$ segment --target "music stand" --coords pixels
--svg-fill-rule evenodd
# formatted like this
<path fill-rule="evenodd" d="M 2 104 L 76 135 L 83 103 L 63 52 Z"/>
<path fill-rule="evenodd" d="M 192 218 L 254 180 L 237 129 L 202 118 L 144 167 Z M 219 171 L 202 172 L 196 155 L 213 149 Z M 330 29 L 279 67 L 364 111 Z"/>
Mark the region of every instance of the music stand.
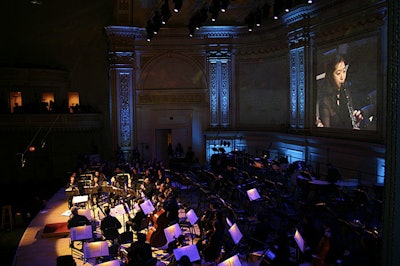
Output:
<path fill-rule="evenodd" d="M 231 227 L 233 224 L 228 217 L 226 217 L 226 221 L 229 227 Z"/>
<path fill-rule="evenodd" d="M 201 258 L 196 245 L 194 244 L 190 245 L 189 245 L 178 248 L 173 250 L 173 251 L 176 261 L 178 261 L 182 258 L 181 257 L 185 255 L 189 257 L 190 261 L 190 262 L 199 261 Z"/>
<path fill-rule="evenodd" d="M 235 255 L 218 264 L 218 266 L 240 266 L 242 265 L 237 255 Z"/>
<path fill-rule="evenodd" d="M 228 230 L 231 236 L 231 237 L 235 244 L 236 246 L 239 243 L 243 236 L 241 232 L 236 223 L 234 223 L 230 228 L 229 230 Z"/>
<path fill-rule="evenodd" d="M 299 249 L 303 254 L 305 250 L 305 242 L 299 231 L 296 229 L 294 237 L 294 239 Z"/>
<path fill-rule="evenodd" d="M 74 246 L 74 242 L 76 241 L 80 241 L 82 245 L 82 249 L 83 248 L 83 243 L 92 239 L 93 237 L 93 230 L 91 225 L 82 225 L 84 226 L 71 227 L 70 230 L 70 241 L 71 241 L 70 245 L 71 249 L 71 254 L 74 248 L 75 249 L 81 251 L 83 250 Z"/>
<path fill-rule="evenodd" d="M 103 240 L 105 241 L 98 241 L 85 243 L 84 246 L 83 250 L 84 256 L 84 261 L 86 261 L 89 259 L 101 257 L 105 256 L 109 256 L 109 249 L 107 241 Z"/>
<path fill-rule="evenodd" d="M 78 209 L 78 214 L 81 215 L 85 216 L 90 222 L 92 220 L 92 216 L 90 210 L 91 209 Z"/>
<path fill-rule="evenodd" d="M 105 262 L 98 264 L 95 265 L 97 266 L 121 266 L 121 264 L 120 260 L 116 259 L 114 260 L 113 260 Z"/>
<path fill-rule="evenodd" d="M 255 188 L 247 190 L 247 194 L 250 201 L 255 201 L 261 198 L 260 197 L 260 196 L 257 189 Z"/>
<path fill-rule="evenodd" d="M 167 241 L 167 245 L 168 244 L 176 239 L 182 234 L 181 229 L 178 223 L 175 223 L 175 224 L 168 227 L 164 229 L 164 233 L 166 237 Z"/>
<path fill-rule="evenodd" d="M 193 209 L 190 209 L 186 214 L 186 216 L 192 226 L 197 222 L 198 218 L 196 214 Z"/>
<path fill-rule="evenodd" d="M 155 210 L 155 209 L 152 203 L 148 198 L 147 200 L 145 200 L 142 204 L 141 202 L 140 206 L 142 209 L 145 215 L 147 215 Z"/>
<path fill-rule="evenodd" d="M 84 226 L 72 227 L 70 229 L 70 235 L 71 241 L 87 240 L 92 239 L 93 235 L 92 230 L 92 226 L 90 225 L 82 225 Z"/>
<path fill-rule="evenodd" d="M 189 229 L 189 230 L 191 237 L 192 243 L 193 245 L 194 236 L 193 238 L 194 232 L 194 225 L 198 220 L 198 218 L 194 210 L 192 209 L 191 209 L 186 213 L 186 217 L 190 224 Z"/>
<path fill-rule="evenodd" d="M 78 196 L 73 196 L 72 201 L 72 203 L 73 205 L 78 204 L 84 203 L 85 205 L 86 206 L 88 202 L 89 198 L 89 196 L 87 195 L 80 195 Z"/>
<path fill-rule="evenodd" d="M 125 217 L 126 211 L 123 205 L 121 204 L 118 205 L 113 208 L 112 207 L 110 211 L 110 215 L 111 215 L 117 218 L 118 220 L 122 215 L 122 224 L 125 224 Z"/>

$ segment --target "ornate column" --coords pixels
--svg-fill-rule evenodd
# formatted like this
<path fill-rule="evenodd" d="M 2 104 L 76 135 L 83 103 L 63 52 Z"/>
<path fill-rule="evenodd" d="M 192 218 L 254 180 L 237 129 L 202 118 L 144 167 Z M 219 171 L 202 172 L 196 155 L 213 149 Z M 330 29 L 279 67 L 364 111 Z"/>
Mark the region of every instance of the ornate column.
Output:
<path fill-rule="evenodd" d="M 307 9 L 299 9 L 298 12 L 291 13 L 291 16 L 286 18 L 286 23 L 294 29 L 288 32 L 290 63 L 290 126 L 293 128 L 298 128 L 303 129 L 308 126 L 306 123 L 306 93 L 307 89 L 306 86 L 308 78 L 306 75 L 307 71 L 311 70 L 311 66 L 307 64 L 305 58 L 310 58 L 308 50 L 309 50 L 310 44 L 308 21 L 309 17 L 306 13 Z"/>
<path fill-rule="evenodd" d="M 114 151 L 121 150 L 125 160 L 129 160 L 131 153 L 135 146 L 134 126 L 135 124 L 135 101 L 134 97 L 135 85 L 135 75 L 134 64 L 135 60 L 134 53 L 134 41 L 136 32 L 134 28 L 124 27 L 106 27 L 109 40 L 109 64 L 110 86 L 110 120 L 112 132 L 112 143 Z"/>
<path fill-rule="evenodd" d="M 230 79 L 231 81 L 230 69 L 231 53 L 225 50 L 223 51 L 209 51 L 207 56 L 209 73 L 209 80 L 210 102 L 210 125 L 214 127 L 226 127 L 230 125 Z"/>
<path fill-rule="evenodd" d="M 133 52 L 114 52 L 109 54 L 110 57 L 110 61 L 115 61 L 110 63 L 110 81 L 112 82 L 110 94 L 111 100 L 111 120 L 112 126 L 116 139 L 114 142 L 122 151 L 125 159 L 129 158 L 130 153 L 133 149 L 134 145 L 134 138 L 133 134 L 134 130 L 134 118 L 133 89 L 134 71 L 132 66 L 129 66 L 133 60 Z"/>

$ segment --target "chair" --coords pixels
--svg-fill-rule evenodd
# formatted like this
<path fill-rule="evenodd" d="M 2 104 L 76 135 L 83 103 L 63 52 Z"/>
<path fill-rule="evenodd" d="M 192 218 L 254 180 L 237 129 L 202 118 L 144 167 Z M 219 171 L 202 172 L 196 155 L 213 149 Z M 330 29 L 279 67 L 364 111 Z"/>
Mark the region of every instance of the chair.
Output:
<path fill-rule="evenodd" d="M 119 239 L 120 235 L 117 228 L 113 227 L 109 228 L 105 228 L 103 231 L 103 235 L 106 241 L 107 240 L 108 240 L 113 244 Z"/>
<path fill-rule="evenodd" d="M 150 218 L 147 216 L 145 217 L 141 220 L 140 224 L 137 228 L 133 229 L 135 232 L 137 234 L 145 230 L 146 234 L 149 226 Z"/>

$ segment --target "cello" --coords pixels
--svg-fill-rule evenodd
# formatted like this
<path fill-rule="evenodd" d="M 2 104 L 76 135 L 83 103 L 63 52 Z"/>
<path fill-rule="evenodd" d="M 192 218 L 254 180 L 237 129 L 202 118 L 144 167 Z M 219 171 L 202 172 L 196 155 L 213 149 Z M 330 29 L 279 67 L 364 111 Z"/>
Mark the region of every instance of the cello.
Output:
<path fill-rule="evenodd" d="M 146 236 L 146 242 L 147 242 L 153 247 L 159 248 L 167 244 L 167 240 L 164 231 L 165 228 L 168 227 L 169 222 L 168 220 L 166 211 L 162 208 L 153 215 L 151 217 L 151 221 L 153 222 L 153 226 L 149 228 L 148 232 Z"/>

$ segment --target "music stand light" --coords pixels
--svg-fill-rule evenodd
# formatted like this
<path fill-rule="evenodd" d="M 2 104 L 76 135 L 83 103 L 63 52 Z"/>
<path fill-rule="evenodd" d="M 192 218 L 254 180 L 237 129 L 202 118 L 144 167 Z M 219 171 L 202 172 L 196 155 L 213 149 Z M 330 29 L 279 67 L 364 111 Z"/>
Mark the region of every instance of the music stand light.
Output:
<path fill-rule="evenodd" d="M 235 255 L 218 264 L 218 266 L 240 266 L 242 265 L 237 255 Z"/>
<path fill-rule="evenodd" d="M 186 214 L 186 216 L 192 226 L 197 222 L 198 218 L 196 214 L 193 209 L 190 209 Z"/>
<path fill-rule="evenodd" d="M 227 217 L 226 216 L 226 221 L 229 227 L 231 227 L 233 225 L 229 218 Z"/>
<path fill-rule="evenodd" d="M 182 234 L 181 229 L 178 223 L 175 224 L 170 226 L 164 229 L 164 233 L 166 237 L 167 241 L 167 244 L 173 241 L 179 237 Z"/>
<path fill-rule="evenodd" d="M 228 230 L 231 236 L 231 237 L 235 244 L 236 246 L 239 243 L 243 236 L 241 232 L 236 223 L 234 223 L 230 228 L 229 230 Z"/>
<path fill-rule="evenodd" d="M 101 241 L 89 242 L 84 244 L 84 259 L 86 260 L 91 258 L 95 258 L 105 256 L 109 256 L 109 249 L 107 241 L 103 240 L 105 241 Z"/>
<path fill-rule="evenodd" d="M 152 203 L 148 198 L 147 200 L 145 200 L 142 204 L 141 202 L 140 206 L 142 209 L 145 215 L 146 215 L 154 211 L 155 209 Z"/>
<path fill-rule="evenodd" d="M 252 188 L 254 189 L 247 190 L 247 194 L 250 201 L 254 201 L 260 199 L 260 196 L 257 189 L 256 188 Z"/>
<path fill-rule="evenodd" d="M 176 261 L 178 261 L 182 258 L 181 257 L 185 255 L 188 256 L 191 262 L 198 261 L 201 259 L 196 245 L 194 244 L 190 244 L 192 245 L 183 246 L 179 248 L 173 250 L 173 251 Z"/>

